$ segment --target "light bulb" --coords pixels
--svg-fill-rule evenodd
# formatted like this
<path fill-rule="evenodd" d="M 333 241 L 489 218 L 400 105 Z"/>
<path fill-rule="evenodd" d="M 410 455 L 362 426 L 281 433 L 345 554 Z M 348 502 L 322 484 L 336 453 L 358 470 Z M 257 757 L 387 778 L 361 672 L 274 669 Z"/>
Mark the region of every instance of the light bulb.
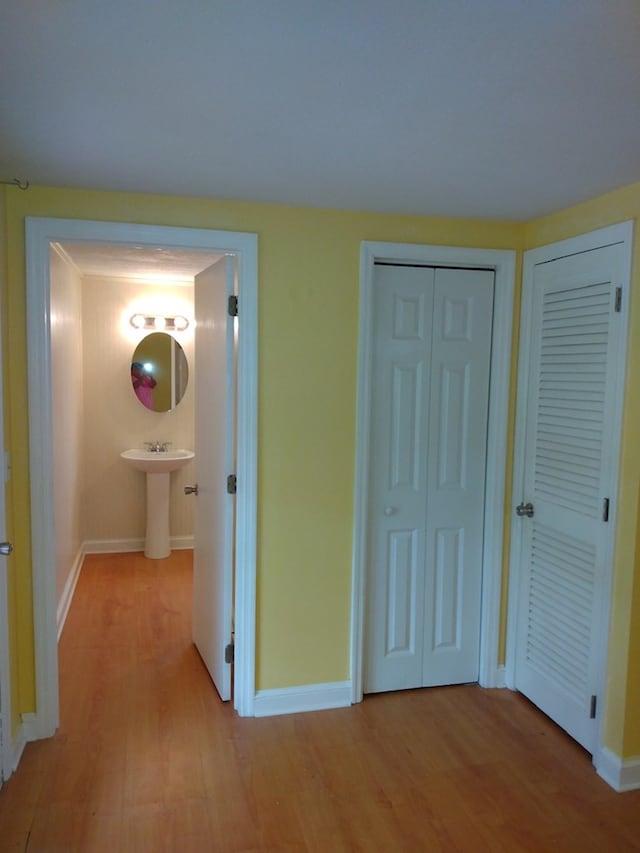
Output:
<path fill-rule="evenodd" d="M 176 330 L 181 331 L 185 330 L 189 324 L 187 318 L 181 315 L 179 315 L 174 318 L 174 326 Z"/>

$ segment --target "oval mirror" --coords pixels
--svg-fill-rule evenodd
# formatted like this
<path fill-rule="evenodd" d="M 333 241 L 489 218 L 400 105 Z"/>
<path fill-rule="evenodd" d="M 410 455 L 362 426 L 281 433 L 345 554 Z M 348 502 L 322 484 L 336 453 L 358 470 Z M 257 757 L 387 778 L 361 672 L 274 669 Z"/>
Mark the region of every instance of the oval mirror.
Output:
<path fill-rule="evenodd" d="M 172 335 L 162 332 L 154 332 L 142 339 L 134 351 L 131 366 L 131 384 L 138 399 L 146 408 L 156 412 L 166 412 L 172 410 L 180 402 L 186 390 L 188 379 L 188 363 L 182 346 Z"/>

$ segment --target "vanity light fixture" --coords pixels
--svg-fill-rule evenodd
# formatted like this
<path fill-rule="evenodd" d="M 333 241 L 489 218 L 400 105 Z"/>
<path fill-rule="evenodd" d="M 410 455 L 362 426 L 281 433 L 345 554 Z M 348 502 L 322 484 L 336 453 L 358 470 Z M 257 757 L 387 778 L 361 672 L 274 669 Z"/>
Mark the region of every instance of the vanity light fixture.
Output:
<path fill-rule="evenodd" d="M 130 323 L 135 329 L 149 329 L 173 331 L 183 331 L 187 329 L 189 322 L 187 318 L 181 315 L 171 316 L 156 315 L 136 313 L 131 316 Z"/>

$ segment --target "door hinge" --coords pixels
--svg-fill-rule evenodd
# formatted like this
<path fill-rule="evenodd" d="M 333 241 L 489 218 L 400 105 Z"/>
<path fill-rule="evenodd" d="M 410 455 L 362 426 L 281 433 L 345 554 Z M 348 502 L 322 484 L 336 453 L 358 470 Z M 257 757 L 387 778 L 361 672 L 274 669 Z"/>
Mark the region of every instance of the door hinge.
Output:
<path fill-rule="evenodd" d="M 237 479 L 235 473 L 227 476 L 227 494 L 236 494 L 237 490 Z"/>
<path fill-rule="evenodd" d="M 609 512 L 610 502 L 609 498 L 603 498 L 603 507 L 602 518 L 603 522 L 609 522 Z"/>
<path fill-rule="evenodd" d="M 230 295 L 228 298 L 228 315 L 231 317 L 238 317 L 238 297 L 234 295 Z"/>
<path fill-rule="evenodd" d="M 597 698 L 596 695 L 592 695 L 590 701 L 590 719 L 595 719 L 596 715 Z"/>
<path fill-rule="evenodd" d="M 516 514 L 520 517 L 528 517 L 530 518 L 534 516 L 534 507 L 532 503 L 525 503 L 523 502 L 516 507 Z"/>
<path fill-rule="evenodd" d="M 235 648 L 234 643 L 230 643 L 226 645 L 224 655 L 225 663 L 230 664 L 234 663 L 234 654 Z"/>
<path fill-rule="evenodd" d="M 622 287 L 618 286 L 615 290 L 614 311 L 618 313 L 621 312 L 622 302 Z"/>

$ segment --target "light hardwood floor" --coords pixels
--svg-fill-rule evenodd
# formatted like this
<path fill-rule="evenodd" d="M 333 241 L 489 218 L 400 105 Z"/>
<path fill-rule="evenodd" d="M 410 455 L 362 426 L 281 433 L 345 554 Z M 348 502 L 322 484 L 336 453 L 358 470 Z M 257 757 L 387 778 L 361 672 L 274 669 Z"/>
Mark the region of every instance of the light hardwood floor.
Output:
<path fill-rule="evenodd" d="M 586 754 L 523 698 L 508 691 L 465 686 L 373 696 L 354 708 L 262 719 L 241 719 L 221 703 L 190 640 L 191 552 L 176 552 L 168 560 L 154 561 L 135 554 L 87 557 L 60 645 L 61 727 L 53 739 L 28 745 L 18 770 L 0 792 L 0 851 L 37 853 L 67 851 L 122 853 L 269 851 L 622 851 L 640 849 L 640 791 L 617 795 L 595 773 Z"/>

